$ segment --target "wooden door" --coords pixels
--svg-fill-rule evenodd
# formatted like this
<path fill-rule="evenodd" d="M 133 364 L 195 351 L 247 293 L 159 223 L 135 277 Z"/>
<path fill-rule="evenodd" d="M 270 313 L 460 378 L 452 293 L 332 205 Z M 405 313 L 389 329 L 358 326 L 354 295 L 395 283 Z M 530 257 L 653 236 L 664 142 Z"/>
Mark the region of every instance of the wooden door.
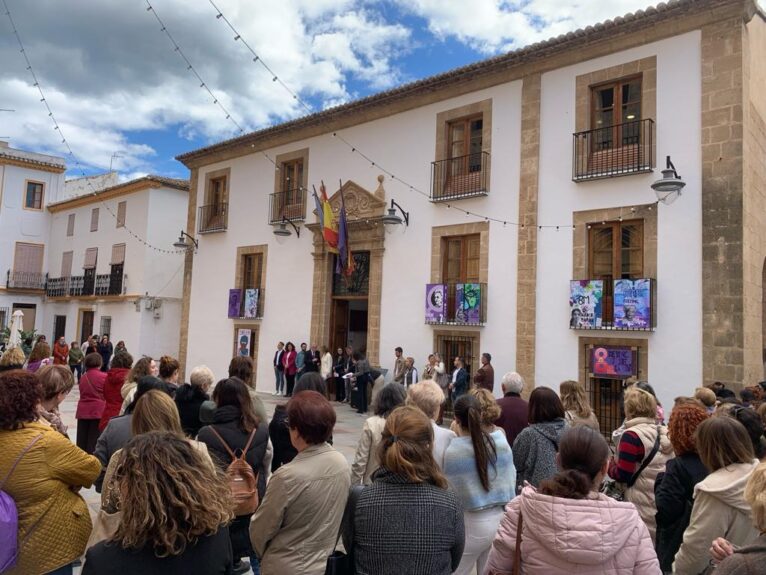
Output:
<path fill-rule="evenodd" d="M 55 342 L 61 337 L 65 337 L 66 327 L 66 321 L 67 317 L 64 315 L 55 315 L 54 318 L 54 331 L 52 341 Z"/>
<path fill-rule="evenodd" d="M 31 331 L 35 328 L 36 316 L 36 304 L 13 304 L 11 315 L 17 310 L 21 310 L 23 313 L 23 330 L 26 332 Z"/>
<path fill-rule="evenodd" d="M 94 316 L 95 311 L 82 311 L 81 329 L 80 342 L 84 342 L 87 341 L 88 337 L 93 334 Z"/>
<path fill-rule="evenodd" d="M 331 349 L 335 350 L 339 347 L 345 348 L 348 343 L 349 301 L 340 299 L 334 299 L 333 304 L 331 343 Z"/>

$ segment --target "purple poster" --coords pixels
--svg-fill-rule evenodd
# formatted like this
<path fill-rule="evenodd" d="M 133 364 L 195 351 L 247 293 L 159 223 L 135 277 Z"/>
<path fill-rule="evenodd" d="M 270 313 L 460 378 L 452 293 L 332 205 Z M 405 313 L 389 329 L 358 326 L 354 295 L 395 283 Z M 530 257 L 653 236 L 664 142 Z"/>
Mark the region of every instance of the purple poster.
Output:
<path fill-rule="evenodd" d="M 228 312 L 228 318 L 236 318 L 240 317 L 241 304 L 242 300 L 242 289 L 229 289 Z"/>
<path fill-rule="evenodd" d="M 652 325 L 652 312 L 651 308 L 652 298 L 652 288 L 650 279 L 620 279 L 614 281 L 614 327 L 624 329 L 650 329 Z"/>
<path fill-rule="evenodd" d="M 477 283 L 465 283 L 463 284 L 456 284 L 456 300 L 455 321 L 459 323 L 472 325 L 481 323 L 481 285 Z"/>
<path fill-rule="evenodd" d="M 596 346 L 591 349 L 591 355 L 590 359 L 591 367 L 590 372 L 596 377 L 622 379 L 636 374 L 634 362 L 634 353 L 632 349 L 628 347 Z"/>
<path fill-rule="evenodd" d="M 425 311 L 425 319 L 426 323 L 444 323 L 446 314 L 446 285 L 442 284 L 426 284 Z"/>

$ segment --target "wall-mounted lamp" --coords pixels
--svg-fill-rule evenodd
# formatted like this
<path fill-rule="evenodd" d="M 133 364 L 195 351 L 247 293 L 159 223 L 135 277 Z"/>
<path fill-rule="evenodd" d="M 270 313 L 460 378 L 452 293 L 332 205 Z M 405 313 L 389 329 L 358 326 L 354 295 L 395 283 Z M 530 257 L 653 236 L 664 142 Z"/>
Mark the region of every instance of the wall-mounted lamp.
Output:
<path fill-rule="evenodd" d="M 287 228 L 287 223 L 291 226 L 295 232 L 297 237 L 300 237 L 300 229 L 290 220 L 283 216 L 282 220 L 280 223 L 279 227 L 275 228 L 273 232 L 276 236 L 286 237 L 291 235 L 292 232 Z"/>
<path fill-rule="evenodd" d="M 391 202 L 391 206 L 388 210 L 388 214 L 380 218 L 383 224 L 399 225 L 403 223 L 407 226 L 409 225 L 409 213 L 404 211 L 401 206 L 392 199 Z M 396 212 L 397 207 L 400 212 L 402 213 L 403 219 Z"/>
<path fill-rule="evenodd" d="M 678 174 L 671 160 L 670 156 L 666 156 L 666 169 L 662 170 L 663 178 L 652 183 L 651 187 L 655 192 L 659 201 L 667 205 L 672 204 L 681 194 L 681 190 L 687 185 Z"/>
<path fill-rule="evenodd" d="M 178 241 L 173 244 L 174 247 L 178 249 L 187 250 L 193 247 L 196 251 L 198 248 L 198 240 L 197 240 L 182 230 L 181 230 Z M 192 242 L 191 244 L 187 243 L 185 238 L 188 238 Z"/>

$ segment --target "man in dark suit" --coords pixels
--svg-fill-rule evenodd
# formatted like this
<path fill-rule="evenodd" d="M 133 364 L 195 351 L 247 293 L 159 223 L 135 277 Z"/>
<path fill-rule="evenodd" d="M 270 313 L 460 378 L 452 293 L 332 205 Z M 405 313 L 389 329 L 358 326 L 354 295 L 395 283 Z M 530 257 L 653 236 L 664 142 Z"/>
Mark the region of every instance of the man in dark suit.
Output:
<path fill-rule="evenodd" d="M 476 387 L 486 389 L 492 393 L 494 388 L 494 369 L 491 363 L 491 356 L 488 352 L 481 355 L 481 367 L 479 368 L 474 376 L 473 380 Z"/>
<path fill-rule="evenodd" d="M 272 395 L 280 395 L 283 390 L 285 381 L 284 374 L 284 367 L 282 364 L 282 358 L 284 351 L 284 343 L 280 341 L 277 346 L 277 349 L 274 355 L 273 361 L 276 383 L 276 390 Z"/>
<path fill-rule="evenodd" d="M 320 372 L 321 356 L 316 344 L 312 343 L 310 347 L 309 351 L 306 352 L 304 362 L 304 372 Z"/>
<path fill-rule="evenodd" d="M 449 386 L 453 403 L 458 397 L 466 393 L 467 393 L 469 380 L 467 371 L 464 366 L 464 361 L 462 357 L 458 356 L 454 360 L 453 364 L 455 368 L 452 374 L 452 380 Z"/>
<path fill-rule="evenodd" d="M 504 375 L 501 382 L 504 397 L 496 401 L 501 409 L 501 414 L 494 423 L 505 430 L 507 440 L 511 446 L 516 437 L 522 430 L 528 426 L 528 402 L 521 398 L 521 393 L 524 387 L 524 381 L 521 375 L 515 372 L 509 372 Z"/>

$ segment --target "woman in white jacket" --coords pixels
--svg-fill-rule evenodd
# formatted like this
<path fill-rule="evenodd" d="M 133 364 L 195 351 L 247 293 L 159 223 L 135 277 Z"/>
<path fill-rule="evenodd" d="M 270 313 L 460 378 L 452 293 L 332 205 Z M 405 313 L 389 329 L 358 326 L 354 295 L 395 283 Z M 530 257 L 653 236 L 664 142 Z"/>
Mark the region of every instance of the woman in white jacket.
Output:
<path fill-rule="evenodd" d="M 731 417 L 720 416 L 710 418 L 699 425 L 695 433 L 695 441 L 700 458 L 705 466 L 712 473 L 695 486 L 693 506 L 689 525 L 684 533 L 683 542 L 673 562 L 673 573 L 684 575 L 698 575 L 708 567 L 710 557 L 708 551 L 713 540 L 721 536 L 736 546 L 750 545 L 758 536 L 758 531 L 753 525 L 750 505 L 744 500 L 744 491 L 748 480 L 758 464 L 753 452 L 752 443 L 743 425 Z"/>
<path fill-rule="evenodd" d="M 326 384 L 330 396 L 332 396 L 334 392 L 334 386 L 335 380 L 333 372 L 333 365 L 334 361 L 329 349 L 327 346 L 322 346 L 322 353 L 320 367 L 320 374 Z"/>

